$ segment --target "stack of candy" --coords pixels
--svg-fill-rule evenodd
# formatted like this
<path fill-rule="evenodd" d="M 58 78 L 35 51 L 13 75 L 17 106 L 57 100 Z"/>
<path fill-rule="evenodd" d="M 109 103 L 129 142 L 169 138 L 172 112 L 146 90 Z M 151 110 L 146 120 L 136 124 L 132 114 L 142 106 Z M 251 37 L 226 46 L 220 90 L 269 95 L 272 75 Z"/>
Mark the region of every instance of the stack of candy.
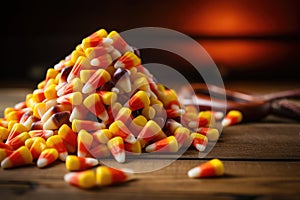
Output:
<path fill-rule="evenodd" d="M 83 39 L 81 44 L 77 45 L 74 51 L 53 67 L 48 70 L 45 78 L 32 93 L 27 95 L 25 101 L 4 110 L 4 118 L 0 118 L 0 160 L 2 168 L 10 168 L 35 163 L 40 168 L 48 166 L 56 160 L 67 161 L 67 168 L 72 170 L 82 164 L 80 158 L 100 159 L 112 156 L 118 163 L 125 163 L 127 155 L 139 155 L 143 153 L 157 152 L 172 153 L 191 146 L 199 151 L 204 151 L 210 141 L 216 141 L 219 137 L 219 131 L 214 127 L 216 120 L 222 120 L 223 125 L 226 126 L 241 121 L 241 115 L 238 111 L 225 118 L 211 111 L 198 111 L 194 106 L 183 107 L 178 100 L 176 92 L 156 82 L 151 73 L 143 66 L 139 57 L 139 52 L 127 44 L 121 36 L 114 30 L 108 34 L 104 28 Z M 105 169 L 99 168 L 96 174 L 90 171 L 85 175 L 76 175 L 78 180 L 82 176 L 88 179 L 95 176 L 98 185 L 104 184 L 98 174 Z M 76 155 L 79 160 L 72 164 L 68 158 L 72 155 Z M 75 173 L 65 176 L 65 179 L 73 183 Z M 93 166 L 98 164 L 94 159 L 85 161 Z"/>

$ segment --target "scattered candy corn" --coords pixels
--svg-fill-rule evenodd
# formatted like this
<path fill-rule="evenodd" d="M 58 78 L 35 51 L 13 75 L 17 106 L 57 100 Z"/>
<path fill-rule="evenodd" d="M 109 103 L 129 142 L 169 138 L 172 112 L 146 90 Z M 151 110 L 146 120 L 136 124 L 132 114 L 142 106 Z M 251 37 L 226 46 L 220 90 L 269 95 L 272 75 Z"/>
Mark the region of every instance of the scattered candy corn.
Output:
<path fill-rule="evenodd" d="M 99 164 L 98 160 L 93 158 L 78 157 L 74 155 L 68 155 L 66 159 L 66 168 L 70 171 L 81 171 L 86 169 L 91 168 Z"/>
<path fill-rule="evenodd" d="M 132 172 L 128 169 L 116 169 L 104 166 L 98 166 L 96 170 L 96 184 L 99 186 L 106 186 L 115 184 L 125 182 L 130 180 L 132 176 Z"/>
<path fill-rule="evenodd" d="M 191 178 L 198 178 L 211 177 L 222 176 L 224 173 L 224 166 L 222 162 L 218 159 L 213 159 L 200 165 L 189 170 L 188 172 L 188 176 Z"/>

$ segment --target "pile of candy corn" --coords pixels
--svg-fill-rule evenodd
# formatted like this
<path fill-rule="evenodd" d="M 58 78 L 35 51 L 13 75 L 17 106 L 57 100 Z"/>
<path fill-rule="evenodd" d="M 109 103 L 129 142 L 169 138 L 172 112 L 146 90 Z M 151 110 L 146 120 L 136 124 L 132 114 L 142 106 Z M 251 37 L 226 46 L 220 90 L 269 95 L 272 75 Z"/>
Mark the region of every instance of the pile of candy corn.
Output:
<path fill-rule="evenodd" d="M 81 171 L 99 165 L 98 160 L 108 157 L 113 157 L 118 163 L 124 163 L 128 154 L 137 156 L 143 153 L 175 153 L 181 149 L 190 147 L 203 152 L 210 141 L 216 141 L 219 137 L 219 131 L 214 127 L 217 120 L 222 120 L 223 127 L 242 121 L 242 114 L 237 111 L 231 111 L 224 117 L 208 110 L 199 112 L 196 107 L 192 106 L 183 107 L 179 102 L 176 92 L 155 81 L 152 74 L 142 65 L 139 52 L 127 44 L 121 36 L 115 31 L 108 33 L 105 29 L 101 29 L 86 38 L 67 56 L 52 68 L 48 69 L 44 80 L 38 84 L 32 93 L 28 94 L 23 102 L 18 103 L 13 107 L 5 108 L 4 117 L 0 119 L 0 157 L 1 167 L 5 169 L 35 163 L 40 168 L 48 166 L 58 159 L 66 163 L 67 169 L 71 171 L 75 170 L 80 172 L 72 172 L 65 176 L 65 180 L 75 185 L 86 187 L 96 185 L 106 185 L 112 182 L 117 182 L 128 180 L 128 171 L 119 171 L 101 166 L 95 171 Z M 113 175 L 118 181 L 103 181 L 103 176 L 107 177 L 109 173 L 122 175 Z M 190 172 L 188 176 L 193 176 L 194 172 Z M 73 180 L 80 180 L 76 184 Z"/>

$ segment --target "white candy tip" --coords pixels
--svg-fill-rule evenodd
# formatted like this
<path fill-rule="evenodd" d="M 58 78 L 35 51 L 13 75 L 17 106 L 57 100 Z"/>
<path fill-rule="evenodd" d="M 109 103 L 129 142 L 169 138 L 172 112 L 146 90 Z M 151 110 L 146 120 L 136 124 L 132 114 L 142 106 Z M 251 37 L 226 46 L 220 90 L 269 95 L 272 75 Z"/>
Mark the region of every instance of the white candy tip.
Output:
<path fill-rule="evenodd" d="M 93 158 L 86 158 L 86 163 L 92 166 L 95 166 L 99 164 L 99 161 L 97 159 Z"/>
<path fill-rule="evenodd" d="M 136 141 L 136 139 L 134 135 L 133 134 L 129 134 L 126 139 L 125 141 L 129 143 L 134 144 Z"/>
<path fill-rule="evenodd" d="M 226 127 L 230 125 L 231 121 L 231 120 L 224 118 L 226 119 L 221 120 L 223 121 L 221 122 L 223 127 Z"/>
<path fill-rule="evenodd" d="M 196 144 L 196 149 L 201 152 L 205 151 L 206 148 L 207 147 L 201 144 Z"/>
<path fill-rule="evenodd" d="M 125 161 L 125 152 L 121 152 L 123 153 L 120 153 L 116 155 L 114 155 L 115 160 L 120 163 L 124 163 Z"/>
<path fill-rule="evenodd" d="M 124 64 L 122 62 L 118 61 L 117 61 L 114 66 L 116 68 L 124 68 Z"/>
<path fill-rule="evenodd" d="M 188 171 L 188 177 L 193 178 L 199 177 L 201 173 L 201 171 L 200 167 L 194 167 L 196 168 L 192 168 L 192 169 Z"/>
<path fill-rule="evenodd" d="M 92 66 L 96 66 L 100 65 L 100 62 L 96 59 L 95 58 L 91 60 L 90 63 Z"/>
<path fill-rule="evenodd" d="M 48 162 L 47 159 L 43 158 L 41 158 L 37 160 L 37 167 L 42 168 L 46 166 L 47 166 Z"/>

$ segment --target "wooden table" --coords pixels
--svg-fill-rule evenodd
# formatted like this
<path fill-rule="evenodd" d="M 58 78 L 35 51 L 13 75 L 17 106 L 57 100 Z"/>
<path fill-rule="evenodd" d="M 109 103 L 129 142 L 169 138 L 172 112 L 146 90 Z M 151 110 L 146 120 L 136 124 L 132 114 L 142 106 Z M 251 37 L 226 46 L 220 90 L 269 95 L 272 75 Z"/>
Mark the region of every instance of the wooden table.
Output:
<path fill-rule="evenodd" d="M 152 172 L 135 174 L 133 180 L 125 184 L 89 190 L 84 190 L 73 187 L 63 181 L 63 176 L 67 171 L 63 163 L 58 161 L 54 166 L 44 169 L 39 169 L 35 166 L 31 166 L 8 170 L 0 169 L 0 195 L 2 200 L 13 199 L 118 199 L 298 199 L 300 195 L 300 123 L 295 121 L 270 116 L 260 122 L 239 124 L 224 129 L 219 140 L 209 154 L 200 160 L 194 150 L 189 150 L 177 160 L 162 169 Z M 189 169 L 212 158 L 219 158 L 224 162 L 225 170 L 225 176 L 219 178 L 203 179 L 191 179 L 186 175 Z M 300 88 L 300 84 L 256 83 L 229 83 L 228 87 L 258 94 L 262 93 L 294 88 Z M 26 89 L 0 89 L 0 110 L 24 99 L 24 95 L 32 90 Z M 154 162 L 164 162 L 159 159 L 147 159 L 140 163 L 141 168 Z"/>

